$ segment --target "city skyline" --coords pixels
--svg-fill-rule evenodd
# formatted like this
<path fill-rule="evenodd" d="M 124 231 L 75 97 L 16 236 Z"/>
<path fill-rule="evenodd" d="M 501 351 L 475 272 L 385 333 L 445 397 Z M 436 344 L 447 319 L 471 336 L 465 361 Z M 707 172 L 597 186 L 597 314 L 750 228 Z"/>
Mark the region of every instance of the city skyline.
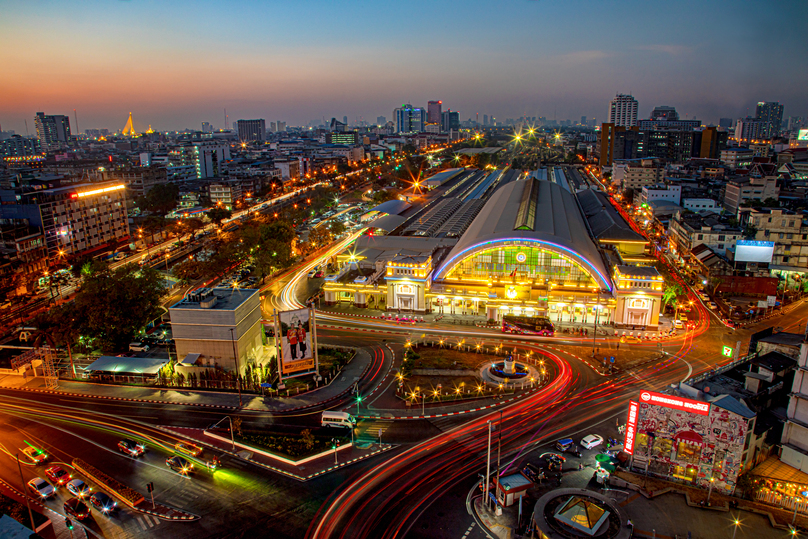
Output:
<path fill-rule="evenodd" d="M 492 11 L 482 2 L 413 3 L 408 13 L 382 4 L 360 9 L 313 1 L 304 6 L 278 5 L 270 9 L 252 1 L 225 8 L 214 3 L 88 2 L 72 7 L 56 3 L 7 5 L 1 26 L 8 43 L 26 44 L 0 51 L 7 74 L 0 83 L 0 126 L 25 134 L 25 120 L 32 134 L 34 113 L 78 115 L 80 133 L 89 128 L 121 129 L 132 111 L 138 129 L 171 130 L 197 128 L 205 121 L 222 128 L 226 108 L 230 123 L 239 119 L 282 118 L 292 126 L 347 115 L 351 123 L 360 117 L 371 123 L 379 114 L 391 118 L 393 109 L 402 102 L 425 107 L 428 100 L 442 100 L 444 109 L 460 110 L 462 120 L 485 114 L 498 117 L 543 116 L 549 119 L 606 118 L 608 103 L 618 93 L 631 93 L 639 102 L 639 118 L 646 118 L 656 105 L 675 105 L 681 116 L 717 123 L 719 118 L 753 115 L 757 101 L 778 101 L 785 105 L 785 116 L 806 114 L 808 99 L 801 90 L 808 81 L 805 55 L 773 54 L 769 48 L 736 37 L 731 29 L 755 25 L 760 42 L 797 43 L 804 41 L 797 27 L 780 21 L 806 19 L 805 3 L 791 2 L 773 7 L 762 2 L 734 3 L 732 11 L 717 3 L 684 2 L 664 18 L 675 31 L 660 32 L 661 8 L 637 3 L 622 4 L 620 10 L 586 2 L 565 6 L 540 2 L 509 2 Z M 423 28 L 396 24 L 397 18 L 425 13 Z M 428 28 L 442 21 L 440 33 Z"/>

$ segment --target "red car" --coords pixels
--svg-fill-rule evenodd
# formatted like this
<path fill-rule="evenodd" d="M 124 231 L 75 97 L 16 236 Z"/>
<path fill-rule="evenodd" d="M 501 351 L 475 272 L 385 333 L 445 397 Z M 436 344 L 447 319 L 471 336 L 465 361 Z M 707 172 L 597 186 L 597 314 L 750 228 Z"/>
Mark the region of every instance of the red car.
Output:
<path fill-rule="evenodd" d="M 65 502 L 63 506 L 65 513 L 79 520 L 87 519 L 90 515 L 90 509 L 85 503 L 77 498 L 71 498 Z"/>
<path fill-rule="evenodd" d="M 54 485 L 59 486 L 63 485 L 73 477 L 65 471 L 61 466 L 55 465 L 46 469 L 46 474 L 48 478 L 52 481 Z"/>

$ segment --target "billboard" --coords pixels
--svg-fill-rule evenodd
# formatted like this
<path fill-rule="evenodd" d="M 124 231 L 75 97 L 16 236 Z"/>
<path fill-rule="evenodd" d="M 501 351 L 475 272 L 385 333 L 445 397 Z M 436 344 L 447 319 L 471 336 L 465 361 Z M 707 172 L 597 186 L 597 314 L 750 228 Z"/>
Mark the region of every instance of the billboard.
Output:
<path fill-rule="evenodd" d="M 697 401 L 676 396 L 672 396 L 649 391 L 642 391 L 640 394 L 640 401 L 644 403 L 702 415 L 709 415 L 710 404 L 705 402 Z"/>
<path fill-rule="evenodd" d="M 629 401 L 629 409 L 625 432 L 624 445 L 623 451 L 629 455 L 633 455 L 634 449 L 634 444 L 636 432 L 638 411 L 639 407 L 638 403 L 634 401 Z"/>
<path fill-rule="evenodd" d="M 808 141 L 808 129 L 801 129 L 798 131 L 798 135 L 797 140 L 804 141 Z"/>
<path fill-rule="evenodd" d="M 276 336 L 279 340 L 279 352 L 282 377 L 295 373 L 314 370 L 316 349 L 312 344 L 312 336 L 314 321 L 309 308 L 288 311 L 277 312 L 276 329 Z"/>
<path fill-rule="evenodd" d="M 735 260 L 739 262 L 751 262 L 770 263 L 772 259 L 774 248 L 774 242 L 746 240 L 740 240 L 736 242 Z"/>

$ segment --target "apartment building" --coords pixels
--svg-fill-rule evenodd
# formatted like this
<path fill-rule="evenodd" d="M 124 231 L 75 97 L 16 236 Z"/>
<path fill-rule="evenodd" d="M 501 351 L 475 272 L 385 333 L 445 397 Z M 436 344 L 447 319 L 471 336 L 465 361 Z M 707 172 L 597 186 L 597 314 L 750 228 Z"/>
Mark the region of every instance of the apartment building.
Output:
<path fill-rule="evenodd" d="M 784 209 L 752 209 L 748 215 L 748 223 L 757 230 L 755 239 L 763 241 L 775 241 L 775 249 L 771 265 L 788 266 L 799 268 L 808 268 L 808 220 L 804 214 Z"/>
<path fill-rule="evenodd" d="M 678 211 L 671 220 L 668 231 L 671 249 L 675 251 L 682 261 L 689 257 L 692 250 L 699 245 L 706 244 L 719 254 L 726 256 L 726 249 L 734 249 L 737 240 L 743 239 L 742 229 L 736 227 L 732 227 L 718 219 L 716 215 L 703 216 L 698 214 L 684 214 Z"/>
<path fill-rule="evenodd" d="M 772 198 L 776 200 L 779 196 L 779 188 L 777 184 L 777 178 L 774 176 L 747 176 L 728 179 L 724 188 L 723 203 L 723 207 L 730 212 L 737 215 L 740 207 L 745 205 L 752 200 L 764 200 Z"/>

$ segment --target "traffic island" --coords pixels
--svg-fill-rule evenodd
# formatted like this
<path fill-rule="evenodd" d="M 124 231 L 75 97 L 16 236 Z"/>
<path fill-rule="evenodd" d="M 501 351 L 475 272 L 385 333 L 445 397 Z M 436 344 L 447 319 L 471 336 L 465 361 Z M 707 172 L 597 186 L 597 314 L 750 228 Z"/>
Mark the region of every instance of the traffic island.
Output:
<path fill-rule="evenodd" d="M 198 520 L 200 516 L 157 503 L 147 502 L 142 494 L 127 486 L 79 458 L 72 460 L 72 466 L 88 479 L 119 499 L 134 510 L 140 512 L 152 515 L 165 520 L 176 521 L 191 521 Z"/>

